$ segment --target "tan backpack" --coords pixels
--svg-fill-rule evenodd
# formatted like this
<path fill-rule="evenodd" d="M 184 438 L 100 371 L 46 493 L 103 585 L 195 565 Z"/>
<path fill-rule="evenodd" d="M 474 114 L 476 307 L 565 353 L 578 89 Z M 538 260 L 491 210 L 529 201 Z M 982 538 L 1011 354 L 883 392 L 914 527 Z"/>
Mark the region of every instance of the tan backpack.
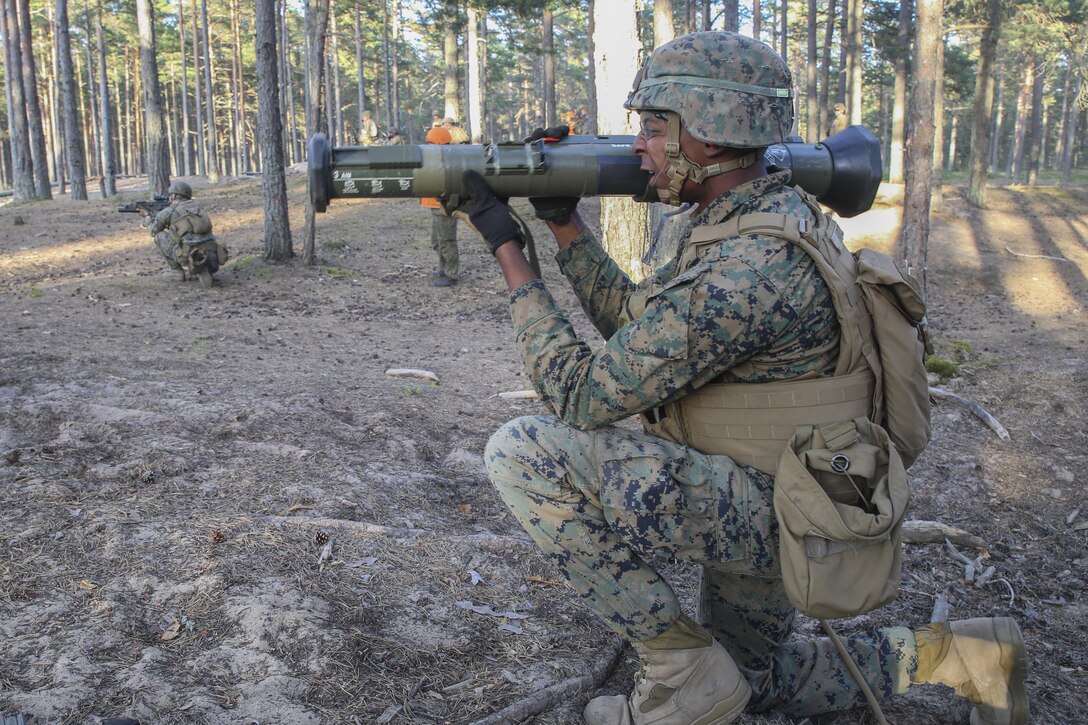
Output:
<path fill-rule="evenodd" d="M 865 248 L 853 254 L 845 248 L 841 228 L 821 210 L 814 198 L 796 189 L 813 212 L 815 222 L 775 213 L 742 214 L 721 224 L 695 229 L 690 240 L 697 245 L 750 233 L 785 238 L 811 256 L 830 290 L 840 327 L 840 355 L 833 377 L 756 383 L 707 384 L 678 402 L 671 423 L 680 427 L 684 441 L 704 452 L 722 454 L 775 475 L 775 509 L 780 528 L 780 554 L 783 582 L 791 602 L 801 613 L 823 619 L 858 615 L 884 605 L 897 596 L 901 566 L 901 527 L 910 497 L 906 469 L 921 453 L 930 437 L 928 385 L 923 358 L 928 343 L 924 332 L 925 306 L 914 282 L 886 255 Z"/>

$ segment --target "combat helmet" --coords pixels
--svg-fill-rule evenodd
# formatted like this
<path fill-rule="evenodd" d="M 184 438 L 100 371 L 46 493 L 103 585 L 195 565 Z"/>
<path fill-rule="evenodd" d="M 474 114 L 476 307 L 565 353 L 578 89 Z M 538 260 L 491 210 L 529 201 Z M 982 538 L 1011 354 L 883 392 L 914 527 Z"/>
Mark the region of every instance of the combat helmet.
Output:
<path fill-rule="evenodd" d="M 168 194 L 175 194 L 191 200 L 192 194 L 192 188 L 188 183 L 180 180 L 174 180 L 168 188 Z"/>
<path fill-rule="evenodd" d="M 694 164 L 679 152 L 679 131 L 681 121 L 693 137 L 700 141 L 733 148 L 758 149 L 783 141 L 793 126 L 793 101 L 792 76 L 785 62 L 772 48 L 761 42 L 734 32 L 706 31 L 681 36 L 657 48 L 637 75 L 631 92 L 623 106 L 631 111 L 666 111 L 669 118 L 669 141 L 666 152 L 671 180 L 669 190 L 659 190 L 664 200 L 677 205 L 680 186 L 689 178 L 699 183 L 709 176 L 752 165 L 757 160 L 754 152 L 722 164 L 704 167 Z"/>

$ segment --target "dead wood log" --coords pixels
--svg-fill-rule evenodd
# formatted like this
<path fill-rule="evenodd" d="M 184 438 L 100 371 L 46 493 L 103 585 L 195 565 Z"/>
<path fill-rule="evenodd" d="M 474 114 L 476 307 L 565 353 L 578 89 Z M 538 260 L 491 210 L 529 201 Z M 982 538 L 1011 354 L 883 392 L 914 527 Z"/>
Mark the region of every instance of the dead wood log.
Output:
<path fill-rule="evenodd" d="M 937 521 L 919 520 L 909 520 L 904 522 L 902 530 L 904 542 L 914 544 L 942 543 L 947 540 L 953 543 L 978 549 L 989 549 L 988 545 L 984 539 L 965 531 Z"/>
<path fill-rule="evenodd" d="M 535 545 L 528 536 L 513 536 L 487 533 L 465 534 L 447 534 L 427 529 L 403 528 L 386 526 L 367 522 L 328 518 L 308 518 L 277 516 L 264 516 L 264 520 L 277 524 L 285 524 L 333 529 L 350 535 L 370 534 L 395 538 L 426 538 L 473 545 L 486 550 L 500 551 L 514 547 L 526 547 Z"/>
<path fill-rule="evenodd" d="M 626 646 L 626 641 L 620 638 L 616 638 L 609 641 L 600 651 L 585 674 L 572 677 L 529 695 L 490 715 L 472 723 L 472 725 L 513 725 L 541 713 L 567 703 L 580 693 L 598 688 L 607 678 L 618 662 Z"/>
<path fill-rule="evenodd" d="M 929 394 L 938 399 L 950 401 L 965 407 L 985 423 L 1003 440 L 1010 440 L 1009 434 L 1002 424 L 988 412 L 977 404 L 949 391 L 935 387 L 929 387 Z"/>

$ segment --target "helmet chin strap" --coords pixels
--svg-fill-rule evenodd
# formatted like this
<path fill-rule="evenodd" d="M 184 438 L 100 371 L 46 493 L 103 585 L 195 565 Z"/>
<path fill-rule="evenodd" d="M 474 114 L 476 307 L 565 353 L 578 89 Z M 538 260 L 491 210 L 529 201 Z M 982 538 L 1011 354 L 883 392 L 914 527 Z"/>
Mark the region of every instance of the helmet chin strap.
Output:
<path fill-rule="evenodd" d="M 735 170 L 747 168 L 756 163 L 758 156 L 755 151 L 738 158 L 708 166 L 701 166 L 693 162 L 680 151 L 680 115 L 669 110 L 668 129 L 668 141 L 665 147 L 665 155 L 666 165 L 664 171 L 669 177 L 669 188 L 657 190 L 660 200 L 665 203 L 675 206 L 681 205 L 680 193 L 685 182 L 689 179 L 698 184 L 708 178 Z"/>

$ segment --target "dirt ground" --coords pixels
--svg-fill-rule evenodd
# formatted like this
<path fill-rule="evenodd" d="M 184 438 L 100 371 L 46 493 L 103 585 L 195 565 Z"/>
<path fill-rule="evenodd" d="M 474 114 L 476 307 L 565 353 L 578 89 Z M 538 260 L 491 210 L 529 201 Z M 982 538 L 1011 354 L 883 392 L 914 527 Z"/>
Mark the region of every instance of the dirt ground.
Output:
<path fill-rule="evenodd" d="M 552 692 L 552 703 L 529 723 L 573 725 L 589 696 L 629 689 L 635 662 L 628 648 L 599 690 L 576 688 L 617 646 L 528 541 L 486 480 L 481 454 L 489 434 L 511 417 L 541 411 L 537 402 L 498 396 L 530 387 L 513 345 L 504 284 L 481 242 L 461 227 L 462 282 L 449 290 L 430 286 L 429 213 L 410 200 L 335 202 L 319 220 L 316 266 L 262 262 L 262 205 L 259 179 L 235 179 L 214 187 L 193 179 L 233 257 L 210 291 L 162 276 L 164 266 L 136 216 L 114 213 L 119 199 L 0 206 L 0 714 L 27 713 L 33 723 L 97 723 L 106 716 L 130 716 L 151 723 L 473 723 L 536 693 Z M 913 518 L 941 520 L 988 541 L 979 570 L 996 567 L 988 585 L 970 586 L 963 567 L 940 544 L 908 546 L 901 597 L 891 606 L 841 625 L 848 634 L 885 624 L 928 622 L 937 595 L 947 595 L 953 617 L 1016 616 L 1029 644 L 1033 723 L 1083 723 L 1088 706 L 1088 509 L 1082 511 L 1086 478 L 1088 194 L 1084 189 L 993 189 L 991 211 L 973 211 L 953 186 L 934 222 L 929 268 L 930 323 L 941 355 L 958 365 L 956 376 L 939 384 L 989 409 L 1011 434 L 1005 442 L 961 405 L 936 404 L 933 444 L 913 469 Z M 887 718 L 898 725 L 967 723 L 969 707 L 946 689 L 918 688 L 886 705 Z M 854 245 L 887 246 L 898 227 L 898 208 L 885 206 L 844 224 Z M 599 341 L 546 253 L 543 273 L 585 339 Z M 302 175 L 290 180 L 297 251 L 301 252 Z M 667 570 L 691 607 L 697 585 L 690 567 Z M 865 710 L 811 719 L 820 725 L 873 722 Z M 390 368 L 428 369 L 439 383 L 387 375 Z M 744 715 L 741 724 L 786 723 L 785 717 Z M 147 193 L 132 186 L 123 201 Z"/>

